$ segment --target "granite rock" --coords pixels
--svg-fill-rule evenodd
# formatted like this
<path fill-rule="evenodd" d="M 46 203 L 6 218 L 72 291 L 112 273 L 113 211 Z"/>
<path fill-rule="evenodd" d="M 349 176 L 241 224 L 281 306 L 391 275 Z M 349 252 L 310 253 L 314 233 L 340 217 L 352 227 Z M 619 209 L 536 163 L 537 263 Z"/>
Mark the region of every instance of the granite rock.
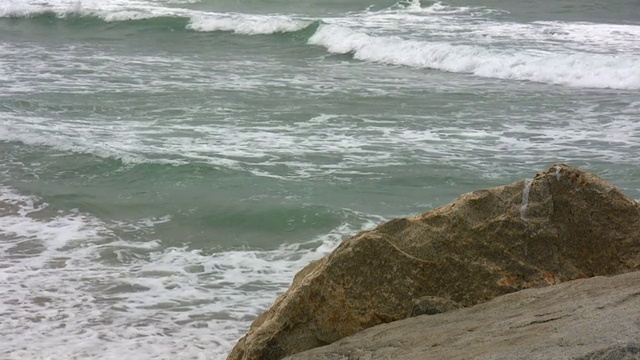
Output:
<path fill-rule="evenodd" d="M 449 204 L 413 217 L 391 220 L 370 231 L 363 232 L 344 241 L 332 253 L 308 265 L 296 275 L 290 288 L 276 300 L 272 307 L 253 322 L 248 333 L 236 345 L 228 356 L 229 360 L 273 360 L 334 342 L 370 327 L 403 319 L 420 313 L 420 302 L 426 305 L 424 313 L 432 313 L 479 304 L 502 295 L 525 289 L 553 285 L 576 279 L 619 274 L 640 269 L 640 206 L 614 186 L 592 174 L 562 164 L 558 164 L 532 178 L 508 185 L 465 194 Z M 448 304 L 448 307 L 434 307 L 433 304 Z"/>

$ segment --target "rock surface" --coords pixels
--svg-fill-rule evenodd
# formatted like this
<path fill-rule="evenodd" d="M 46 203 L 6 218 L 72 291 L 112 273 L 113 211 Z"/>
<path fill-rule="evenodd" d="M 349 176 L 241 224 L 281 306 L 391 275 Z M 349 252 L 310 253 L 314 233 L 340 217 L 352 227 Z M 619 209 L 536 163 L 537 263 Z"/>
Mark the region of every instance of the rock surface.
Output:
<path fill-rule="evenodd" d="M 590 360 L 640 359 L 640 271 L 628 274 L 571 281 L 555 286 L 526 290 L 502 296 L 476 306 L 433 316 L 420 316 L 373 327 L 324 347 L 318 348 L 291 356 L 286 360 L 394 360 L 453 359 L 561 359 Z"/>
<path fill-rule="evenodd" d="M 331 343 L 376 325 L 404 319 L 412 314 L 421 314 L 420 302 L 426 305 L 424 313 L 474 305 L 485 302 L 498 296 L 524 289 L 557 284 L 564 281 L 601 275 L 613 275 L 640 269 L 640 206 L 612 185 L 594 175 L 563 165 L 554 166 L 530 180 L 523 180 L 509 185 L 465 194 L 450 204 L 414 217 L 393 220 L 344 241 L 332 253 L 302 269 L 295 277 L 289 290 L 278 298 L 270 309 L 255 320 L 248 333 L 236 345 L 229 355 L 229 360 L 273 360 Z"/>

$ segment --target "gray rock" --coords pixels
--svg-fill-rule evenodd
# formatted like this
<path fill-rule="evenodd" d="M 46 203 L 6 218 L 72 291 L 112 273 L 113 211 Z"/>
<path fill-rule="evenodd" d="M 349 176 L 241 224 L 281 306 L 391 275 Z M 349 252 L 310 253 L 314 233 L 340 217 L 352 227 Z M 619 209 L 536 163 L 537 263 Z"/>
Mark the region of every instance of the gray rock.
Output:
<path fill-rule="evenodd" d="M 634 360 L 640 359 L 640 343 L 632 343 L 634 344 L 618 345 L 614 345 L 610 347 L 599 350 L 585 355 L 577 357 L 576 360 Z"/>
<path fill-rule="evenodd" d="M 300 353 L 286 358 L 292 360 L 364 360 L 483 359 L 487 360 L 510 359 L 564 359 L 589 360 L 640 359 L 640 271 L 616 276 L 576 280 L 549 287 L 525 290 L 496 298 L 486 303 L 467 308 L 430 316 L 425 315 L 376 326 L 326 346 Z"/>
<path fill-rule="evenodd" d="M 308 265 L 296 275 L 289 290 L 277 299 L 271 308 L 255 320 L 246 336 L 239 341 L 229 355 L 228 360 L 277 360 L 289 355 L 331 343 L 376 325 L 404 319 L 416 312 L 436 313 L 460 306 L 468 307 L 485 302 L 498 296 L 524 289 L 552 285 L 575 279 L 619 274 L 640 269 L 640 206 L 612 185 L 594 175 L 564 165 L 558 164 L 528 180 L 522 180 L 512 184 L 465 194 L 449 204 L 413 217 L 393 220 L 344 241 L 329 255 Z M 432 299 L 424 304 L 420 307 L 421 299 Z M 458 304 L 448 308 L 442 304 Z"/>

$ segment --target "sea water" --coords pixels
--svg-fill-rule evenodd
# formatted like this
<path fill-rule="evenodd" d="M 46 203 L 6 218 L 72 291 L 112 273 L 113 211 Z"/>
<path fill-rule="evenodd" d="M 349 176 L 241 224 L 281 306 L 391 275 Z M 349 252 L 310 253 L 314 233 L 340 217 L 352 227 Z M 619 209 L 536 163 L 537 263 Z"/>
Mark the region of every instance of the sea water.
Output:
<path fill-rule="evenodd" d="M 412 215 L 443 205 L 462 193 L 528 178 L 560 161 L 597 173 L 637 200 L 640 196 L 640 5 L 634 0 L 561 0 L 557 1 L 453 0 L 449 2 L 361 0 L 111 0 L 0 0 L 0 359 L 223 359 L 251 322 L 285 291 L 297 270 L 332 250 L 342 239 L 393 217 Z"/>

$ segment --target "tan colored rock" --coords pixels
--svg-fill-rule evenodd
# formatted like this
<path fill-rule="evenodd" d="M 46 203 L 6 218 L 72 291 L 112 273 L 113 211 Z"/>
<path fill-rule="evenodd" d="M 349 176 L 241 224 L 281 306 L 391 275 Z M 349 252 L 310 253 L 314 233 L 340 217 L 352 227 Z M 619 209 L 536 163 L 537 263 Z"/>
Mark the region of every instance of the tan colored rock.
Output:
<path fill-rule="evenodd" d="M 289 290 L 278 298 L 272 307 L 254 321 L 247 335 L 240 340 L 229 355 L 229 360 L 272 360 L 328 344 L 372 326 L 406 318 L 415 308 L 417 302 L 426 297 L 438 298 L 440 303 L 468 307 L 514 291 L 599 275 L 612 275 L 640 269 L 640 206 L 613 186 L 594 175 L 563 165 L 556 165 L 531 180 L 524 180 L 505 186 L 465 194 L 450 204 L 414 217 L 393 220 L 346 240 L 329 255 L 308 265 L 296 275 Z"/>
<path fill-rule="evenodd" d="M 471 307 L 432 316 L 419 316 L 373 327 L 323 347 L 310 350 L 285 358 L 289 360 L 381 360 L 467 359 L 480 360 L 544 359 L 605 360 L 640 359 L 640 271 L 609 277 L 597 277 L 566 282 L 555 286 L 526 290 L 498 297 L 488 302 Z"/>

